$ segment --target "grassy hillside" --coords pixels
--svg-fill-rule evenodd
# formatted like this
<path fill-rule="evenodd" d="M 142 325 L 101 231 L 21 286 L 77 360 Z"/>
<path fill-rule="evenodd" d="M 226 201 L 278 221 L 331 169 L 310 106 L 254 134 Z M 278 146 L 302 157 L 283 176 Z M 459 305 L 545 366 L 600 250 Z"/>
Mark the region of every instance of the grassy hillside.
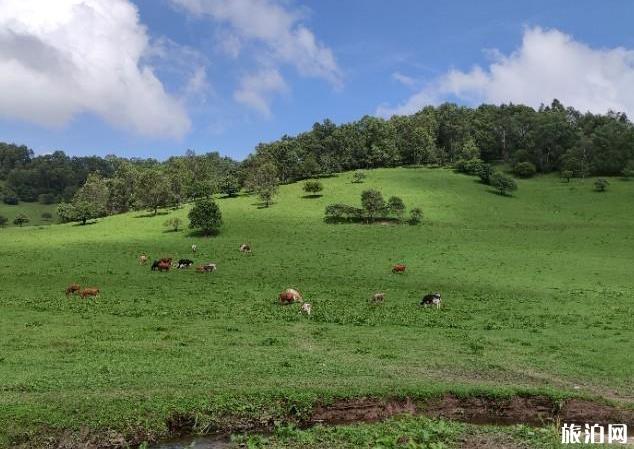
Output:
<path fill-rule="evenodd" d="M 323 198 L 305 199 L 299 183 L 282 187 L 276 204 L 267 209 L 257 207 L 257 199 L 247 196 L 219 200 L 226 226 L 218 237 L 204 238 L 164 231 L 165 215 L 147 218 L 134 213 L 106 218 L 87 226 L 68 225 L 0 229 L 0 446 L 44 426 L 53 429 L 163 429 L 165 418 L 175 411 L 192 411 L 211 416 L 225 410 L 248 415 L 259 406 L 274 407 L 271 398 L 284 396 L 300 401 L 323 396 L 409 392 L 425 394 L 451 390 L 481 390 L 497 393 L 529 389 L 568 392 L 620 399 L 634 396 L 633 313 L 634 183 L 613 181 L 608 192 L 594 193 L 591 180 L 563 183 L 550 176 L 519 182 L 519 190 L 512 198 L 496 195 L 470 177 L 442 170 L 400 168 L 371 171 L 365 184 L 351 184 L 349 173 L 324 180 Z M 426 218 L 421 226 L 400 225 L 324 224 L 324 205 L 337 201 L 358 204 L 361 191 L 371 187 L 402 197 L 408 207 L 422 207 Z M 216 261 L 218 272 L 202 275 L 191 270 L 158 273 L 136 263 L 137 255 L 191 257 L 191 243 L 199 246 L 195 262 Z M 313 307 L 312 318 L 300 315 L 296 306 L 278 306 L 275 295 L 287 286 L 299 288 Z M 66 299 L 62 291 L 71 282 L 100 287 L 103 293 L 97 300 Z M 437 290 L 443 292 L 443 309 L 420 309 L 417 304 L 424 293 Z M 386 292 L 385 305 L 372 307 L 366 302 L 374 291 Z M 389 269 L 395 262 L 409 265 L 406 273 L 394 276 Z M 252 256 L 239 254 L 238 246 L 249 241 L 254 251 Z M 187 208 L 170 214 L 186 218 Z"/>
<path fill-rule="evenodd" d="M 9 220 L 6 226 L 14 226 L 13 223 L 14 218 L 19 214 L 25 214 L 30 220 L 30 222 L 24 226 L 48 225 L 56 222 L 56 214 L 57 204 L 45 205 L 37 202 L 31 203 L 25 202 L 21 202 L 17 205 L 8 205 L 0 201 L 0 215 L 5 217 Z M 51 213 L 53 219 L 47 220 L 42 218 L 42 214 L 46 212 Z"/>

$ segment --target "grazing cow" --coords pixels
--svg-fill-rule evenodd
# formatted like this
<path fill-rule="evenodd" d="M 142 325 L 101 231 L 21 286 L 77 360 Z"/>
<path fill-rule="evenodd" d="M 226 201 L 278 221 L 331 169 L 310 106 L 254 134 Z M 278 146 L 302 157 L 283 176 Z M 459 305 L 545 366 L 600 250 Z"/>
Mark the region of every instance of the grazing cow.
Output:
<path fill-rule="evenodd" d="M 304 313 L 309 316 L 311 315 L 312 307 L 310 303 L 303 303 L 300 310 L 300 314 Z"/>
<path fill-rule="evenodd" d="M 156 271 L 160 262 L 159 260 L 154 260 L 151 266 L 151 271 Z"/>
<path fill-rule="evenodd" d="M 196 253 L 197 251 L 197 246 L 196 244 L 192 244 L 191 249 L 193 253 Z"/>
<path fill-rule="evenodd" d="M 385 293 L 374 293 L 372 297 L 372 302 L 375 304 L 383 303 L 385 298 Z"/>
<path fill-rule="evenodd" d="M 441 304 L 441 294 L 438 292 L 436 292 L 432 294 L 431 293 L 424 296 L 421 301 L 420 305 L 425 307 L 429 306 L 433 306 L 435 305 L 437 309 L 440 308 Z"/>
<path fill-rule="evenodd" d="M 96 288 L 84 288 L 84 289 L 80 291 L 80 294 L 81 298 L 85 298 L 89 296 L 93 296 L 96 297 L 100 294 L 100 289 Z"/>
<path fill-rule="evenodd" d="M 169 258 L 163 258 L 159 259 L 159 262 L 162 263 L 166 263 L 171 265 L 173 260 L 170 256 Z"/>
<path fill-rule="evenodd" d="M 213 272 L 217 270 L 217 267 L 215 263 L 207 263 L 207 264 L 196 266 L 196 271 L 201 273 L 208 272 Z"/>
<path fill-rule="evenodd" d="M 251 248 L 248 244 L 244 243 L 240 245 L 240 252 L 247 254 L 251 254 Z"/>
<path fill-rule="evenodd" d="M 143 254 L 139 256 L 138 260 L 140 265 L 144 265 L 146 264 L 148 260 L 148 256 L 144 254 Z"/>
<path fill-rule="evenodd" d="M 193 261 L 189 259 L 181 259 L 178 261 L 177 268 L 180 268 L 178 269 L 189 268 L 192 264 L 193 266 Z"/>
<path fill-rule="evenodd" d="M 159 261 L 157 265 L 158 271 L 162 272 L 163 271 L 169 271 L 171 267 L 171 262 Z"/>
<path fill-rule="evenodd" d="M 302 301 L 303 299 L 302 295 L 295 289 L 289 288 L 280 293 L 279 298 L 281 303 L 284 304 L 289 304 L 298 301 Z"/>
<path fill-rule="evenodd" d="M 68 295 L 73 294 L 79 293 L 80 289 L 81 288 L 79 284 L 73 283 L 68 286 L 65 291 L 66 296 L 70 296 Z"/>
<path fill-rule="evenodd" d="M 395 273 L 401 273 L 405 272 L 406 268 L 406 265 L 404 264 L 395 264 L 392 268 L 392 272 Z"/>

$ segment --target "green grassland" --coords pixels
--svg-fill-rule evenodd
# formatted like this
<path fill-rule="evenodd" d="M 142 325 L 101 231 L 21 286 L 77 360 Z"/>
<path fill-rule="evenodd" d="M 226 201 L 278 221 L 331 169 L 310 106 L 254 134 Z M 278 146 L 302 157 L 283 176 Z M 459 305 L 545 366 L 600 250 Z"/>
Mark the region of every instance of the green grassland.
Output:
<path fill-rule="evenodd" d="M 371 170 L 365 184 L 351 184 L 349 173 L 325 179 L 321 198 L 304 198 L 300 183 L 283 186 L 272 208 L 259 208 L 257 199 L 247 195 L 219 200 L 225 224 L 218 237 L 201 238 L 184 231 L 168 233 L 162 225 L 168 215 L 147 218 L 141 212 L 109 217 L 87 226 L 70 225 L 0 229 L 0 446 L 33 437 L 42 429 L 55 433 L 65 429 L 164 430 L 166 417 L 176 411 L 199 413 L 212 421 L 223 414 L 254 415 L 288 402 L 309 403 L 317 398 L 369 394 L 435 394 L 447 391 L 484 391 L 494 395 L 526 390 L 581 394 L 623 401 L 634 397 L 634 275 L 634 183 L 613 181 L 606 193 L 593 192 L 591 179 L 566 183 L 546 176 L 520 182 L 514 197 L 501 197 L 471 178 L 443 169 L 396 169 Z M 371 187 L 402 197 L 408 207 L 422 207 L 426 217 L 420 226 L 384 224 L 328 224 L 323 221 L 324 206 L 334 202 L 358 204 L 361 191 Z M 202 274 L 187 270 L 158 273 L 137 264 L 137 255 L 191 257 L 190 244 L 198 244 L 195 262 L 217 262 L 218 272 Z M 297 287 L 314 307 L 311 318 L 299 314 L 297 306 L 278 306 L 275 296 L 286 287 Z M 71 282 L 102 288 L 102 295 L 95 301 L 64 297 L 63 290 Z M 431 290 L 443 292 L 442 310 L 419 308 L 420 297 Z M 368 298 L 376 291 L 386 292 L 385 305 L 368 306 Z M 253 256 L 243 255 L 237 249 L 243 241 L 252 244 Z M 402 276 L 389 271 L 394 262 L 409 266 Z M 186 219 L 188 207 L 169 213 Z"/>
<path fill-rule="evenodd" d="M 21 202 L 17 205 L 8 205 L 0 201 L 0 216 L 5 216 L 8 220 L 6 226 L 9 227 L 14 226 L 13 221 L 16 216 L 20 214 L 25 214 L 31 221 L 24 226 L 29 226 L 48 225 L 56 222 L 56 212 L 57 206 L 56 204 L 46 205 L 36 202 L 31 203 L 27 202 Z M 46 212 L 51 214 L 52 218 L 47 220 L 42 218 L 42 214 Z"/>

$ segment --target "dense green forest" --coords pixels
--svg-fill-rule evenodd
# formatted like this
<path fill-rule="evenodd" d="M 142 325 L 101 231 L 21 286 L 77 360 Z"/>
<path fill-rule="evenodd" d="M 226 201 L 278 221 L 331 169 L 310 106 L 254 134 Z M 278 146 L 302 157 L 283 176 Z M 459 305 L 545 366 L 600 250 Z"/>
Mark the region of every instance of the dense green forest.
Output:
<path fill-rule="evenodd" d="M 474 108 L 449 103 L 426 107 L 413 115 L 392 117 L 388 120 L 367 115 L 358 121 L 337 125 L 327 119 L 295 137 L 285 136 L 275 142 L 259 144 L 248 158 L 240 163 L 216 153 L 199 155 L 189 150 L 185 155 L 162 161 L 151 159 L 127 159 L 114 156 L 70 157 L 61 151 L 37 156 L 26 146 L 0 143 L 0 193 L 5 203 L 12 204 L 22 201 L 39 201 L 43 203 L 75 202 L 75 207 L 88 198 L 93 201 L 96 194 L 102 200 L 98 211 L 92 211 L 90 216 L 124 212 L 132 208 L 145 208 L 151 210 L 218 192 L 233 195 L 243 186 L 254 191 L 263 178 L 270 184 L 290 182 L 347 170 L 422 164 L 452 166 L 461 171 L 472 172 L 486 163 L 505 163 L 520 177 L 560 170 L 565 178 L 592 175 L 634 175 L 634 127 L 625 114 L 610 112 L 604 115 L 579 112 L 554 100 L 551 105 L 535 109 L 522 105 L 484 105 Z M 88 179 L 90 185 L 81 192 Z"/>

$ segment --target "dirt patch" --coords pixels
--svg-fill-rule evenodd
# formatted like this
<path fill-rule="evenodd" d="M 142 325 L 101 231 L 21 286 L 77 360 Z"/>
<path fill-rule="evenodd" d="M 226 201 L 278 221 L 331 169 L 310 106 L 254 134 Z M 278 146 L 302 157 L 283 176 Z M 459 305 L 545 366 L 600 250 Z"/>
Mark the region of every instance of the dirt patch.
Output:
<path fill-rule="evenodd" d="M 306 424 L 310 425 L 318 423 L 333 424 L 343 424 L 355 422 L 369 422 L 381 420 L 400 414 L 407 413 L 477 424 L 487 424 L 502 425 L 521 424 L 541 426 L 558 422 L 585 423 L 596 423 L 606 425 L 610 423 L 624 423 L 630 426 L 634 426 L 634 410 L 624 409 L 604 404 L 577 399 L 570 399 L 561 403 L 544 396 L 514 396 L 509 398 L 473 397 L 460 397 L 453 395 L 445 395 L 438 398 L 416 401 L 409 398 L 395 399 L 360 398 L 341 400 L 315 407 L 312 415 Z"/>
<path fill-rule="evenodd" d="M 553 422 L 556 415 L 556 405 L 552 399 L 540 396 L 530 397 L 513 397 L 506 399 L 502 399 L 482 397 L 458 397 L 451 395 L 447 395 L 438 399 L 429 401 L 425 405 L 421 413 L 432 418 L 441 418 L 477 424 L 497 424 L 506 425 L 519 423 L 538 426 Z"/>
<path fill-rule="evenodd" d="M 357 398 L 349 400 L 342 400 L 326 405 L 320 405 L 315 408 L 309 422 L 311 424 L 323 423 L 330 424 L 347 424 L 355 422 L 370 422 L 383 420 L 396 415 L 406 413 L 414 414 L 418 411 L 415 404 L 410 398 L 388 400 L 368 398 Z"/>

